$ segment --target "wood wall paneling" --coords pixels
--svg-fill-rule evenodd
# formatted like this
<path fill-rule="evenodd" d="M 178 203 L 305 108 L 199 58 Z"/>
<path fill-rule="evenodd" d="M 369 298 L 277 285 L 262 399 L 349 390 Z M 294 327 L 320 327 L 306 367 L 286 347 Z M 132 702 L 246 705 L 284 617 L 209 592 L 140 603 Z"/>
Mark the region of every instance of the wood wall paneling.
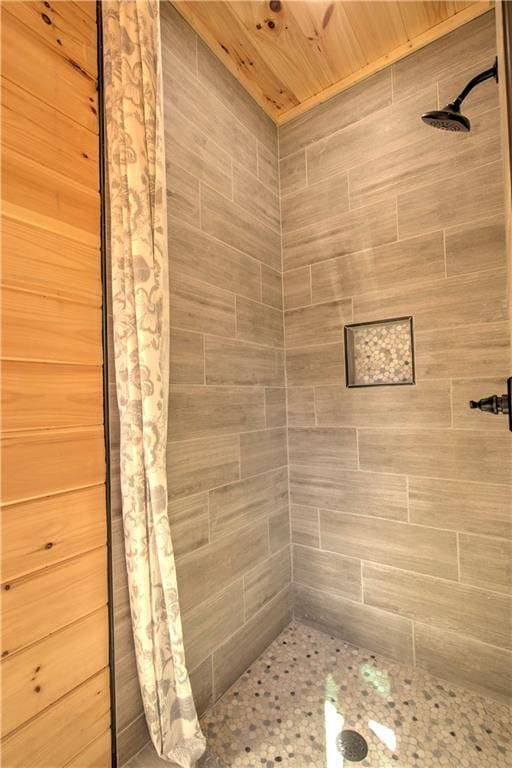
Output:
<path fill-rule="evenodd" d="M 105 545 L 107 536 L 104 502 L 104 487 L 100 484 L 95 486 L 34 499 L 30 501 L 17 503 L 6 506 L 2 509 L 1 523 L 2 579 L 8 581 L 99 547 Z"/>
<path fill-rule="evenodd" d="M 48 636 L 41 641 L 32 645 L 23 652 L 4 659 L 2 666 L 4 715 L 2 721 L 2 735 L 9 733 L 56 701 L 63 695 L 87 679 L 98 670 L 106 666 L 108 662 L 108 626 L 105 606 L 85 618 L 70 624 L 63 629 Z"/>
<path fill-rule="evenodd" d="M 9 768 L 63 767 L 104 768 L 110 764 L 110 709 L 108 659 L 107 572 L 103 403 L 100 226 L 96 3 L 88 2 L 47 3 L 41 1 L 2 3 L 2 288 L 3 375 L 2 384 L 2 593 L 3 765 Z"/>
<path fill-rule="evenodd" d="M 4 503 L 8 503 L 98 484 L 104 481 L 105 474 L 103 428 L 99 426 L 58 430 L 27 431 L 2 435 L 2 467 L 3 479 L 2 494 Z"/>
<path fill-rule="evenodd" d="M 12 768 L 48 768 L 48 766 L 67 766 L 74 763 L 74 758 L 94 740 L 108 733 L 110 721 L 109 680 L 107 669 L 103 669 L 84 683 L 80 685 L 5 738 L 2 743 L 2 756 L 3 764 Z M 95 764 L 94 768 L 110 766 L 110 754 Z"/>
<path fill-rule="evenodd" d="M 2 248 L 2 284 L 13 290 L 30 292 L 34 294 L 61 298 L 85 303 L 97 307 L 101 306 L 101 285 L 99 244 L 93 247 L 29 223 L 4 216 L 2 220 L 1 244 Z"/>

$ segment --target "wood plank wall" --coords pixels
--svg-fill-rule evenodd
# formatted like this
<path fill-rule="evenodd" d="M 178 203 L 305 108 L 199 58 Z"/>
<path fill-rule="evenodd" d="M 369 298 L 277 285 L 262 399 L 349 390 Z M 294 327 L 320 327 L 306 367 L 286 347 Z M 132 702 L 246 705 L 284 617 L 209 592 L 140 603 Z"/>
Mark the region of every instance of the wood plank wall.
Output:
<path fill-rule="evenodd" d="M 2 646 L 1 670 L 3 681 L 2 755 L 4 768 L 106 767 L 111 763 L 108 659 L 107 568 L 102 363 L 102 343 L 96 10 L 94 2 L 3 2 L 2 7 L 2 287 L 3 376 L 2 395 Z"/>

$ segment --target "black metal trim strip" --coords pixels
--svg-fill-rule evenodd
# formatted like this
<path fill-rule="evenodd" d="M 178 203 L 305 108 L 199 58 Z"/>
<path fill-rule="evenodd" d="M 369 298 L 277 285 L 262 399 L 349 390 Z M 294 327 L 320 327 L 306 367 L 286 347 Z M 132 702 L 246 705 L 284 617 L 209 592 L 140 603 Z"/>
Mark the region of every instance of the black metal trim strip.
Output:
<path fill-rule="evenodd" d="M 507 116 L 509 139 L 509 155 L 510 163 L 509 167 L 512 174 L 512 3 L 508 1 L 502 3 L 503 39 L 503 48 L 505 56 L 505 60 L 503 63 L 503 75 L 505 79 L 505 87 L 508 95 L 507 112 Z"/>
<path fill-rule="evenodd" d="M 103 407 L 106 474 L 105 483 L 107 529 L 107 564 L 109 639 L 109 664 L 111 719 L 111 746 L 112 768 L 117 768 L 116 697 L 115 673 L 114 624 L 113 589 L 112 533 L 110 466 L 110 426 L 108 360 L 109 353 L 108 344 L 107 259 L 106 234 L 106 159 L 103 64 L 103 33 L 101 0 L 96 1 L 97 39 L 97 67 L 98 77 L 97 81 L 99 136 L 99 158 L 100 204 L 101 208 L 100 223 L 101 243 L 100 247 L 102 294 L 102 335 L 103 357 Z"/>

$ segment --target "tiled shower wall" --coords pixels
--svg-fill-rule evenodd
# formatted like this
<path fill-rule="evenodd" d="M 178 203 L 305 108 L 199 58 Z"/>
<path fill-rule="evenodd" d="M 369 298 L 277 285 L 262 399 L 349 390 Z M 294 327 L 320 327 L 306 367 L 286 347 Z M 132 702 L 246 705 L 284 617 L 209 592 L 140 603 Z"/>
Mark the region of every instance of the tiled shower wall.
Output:
<path fill-rule="evenodd" d="M 171 320 L 171 382 L 168 459 L 171 528 L 176 556 L 186 655 L 200 712 L 226 689 L 289 621 L 290 548 L 284 367 L 280 223 L 277 158 L 277 129 L 168 3 L 162 4 L 162 24 L 168 196 Z"/>
<path fill-rule="evenodd" d="M 452 100 L 471 76 L 491 65 L 495 55 L 494 14 L 489 13 L 279 129 L 291 508 L 296 615 L 327 628 L 345 639 L 498 696 L 509 693 L 512 685 L 510 440 L 506 419 L 468 410 L 468 399 L 506 391 L 510 351 L 507 322 L 502 170 L 499 134 L 498 89 L 493 81 L 480 86 L 464 103 L 474 128 L 468 136 L 436 131 L 420 122 L 421 113 Z M 346 390 L 343 354 L 343 324 L 404 316 L 414 316 L 417 385 Z"/>
<path fill-rule="evenodd" d="M 168 3 L 161 4 L 168 195 L 171 314 L 171 381 L 168 460 L 171 532 L 175 551 L 186 655 L 196 702 L 200 713 L 242 673 L 290 620 L 290 551 L 279 196 L 278 185 L 277 129 Z M 137 683 L 126 593 L 120 517 L 113 524 L 117 551 L 116 629 L 119 765 L 142 746 L 147 737 Z"/>
<path fill-rule="evenodd" d="M 502 391 L 508 371 L 509 342 L 505 306 L 505 257 L 497 91 L 493 82 L 480 86 L 466 101 L 474 130 L 466 137 L 435 131 L 419 122 L 420 113 L 450 100 L 474 73 L 489 66 L 494 56 L 494 17 L 490 13 L 279 129 L 281 194 L 279 203 L 277 130 L 166 1 L 162 6 L 171 293 L 172 346 L 169 453 L 170 516 L 177 562 L 187 658 L 200 712 L 244 670 L 289 620 L 289 550 L 286 403 L 287 391 L 295 613 L 353 642 L 499 696 L 510 687 L 510 503 L 509 444 L 505 420 L 468 411 L 467 400 Z M 344 380 L 342 324 L 409 314 L 415 320 L 417 385 L 347 391 Z M 118 758 L 120 766 L 148 739 L 137 682 L 127 598 L 117 470 L 118 433 L 112 384 L 113 539 Z M 281 272 L 282 223 L 287 370 L 285 374 Z"/>

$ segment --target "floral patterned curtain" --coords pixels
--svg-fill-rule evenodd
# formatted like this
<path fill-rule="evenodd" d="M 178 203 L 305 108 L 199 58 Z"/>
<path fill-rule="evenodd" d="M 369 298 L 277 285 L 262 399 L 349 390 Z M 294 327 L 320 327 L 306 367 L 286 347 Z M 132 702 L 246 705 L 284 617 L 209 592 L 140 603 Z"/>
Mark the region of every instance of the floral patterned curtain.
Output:
<path fill-rule="evenodd" d="M 169 374 L 169 314 L 163 110 L 159 7 L 157 0 L 107 0 L 103 1 L 104 74 L 113 319 L 116 382 L 121 426 L 121 484 L 126 556 L 131 614 L 139 680 L 150 735 L 159 755 L 183 768 L 192 767 L 202 754 L 206 745 L 198 723 L 185 661 L 174 558 L 167 509 L 166 453 Z"/>

